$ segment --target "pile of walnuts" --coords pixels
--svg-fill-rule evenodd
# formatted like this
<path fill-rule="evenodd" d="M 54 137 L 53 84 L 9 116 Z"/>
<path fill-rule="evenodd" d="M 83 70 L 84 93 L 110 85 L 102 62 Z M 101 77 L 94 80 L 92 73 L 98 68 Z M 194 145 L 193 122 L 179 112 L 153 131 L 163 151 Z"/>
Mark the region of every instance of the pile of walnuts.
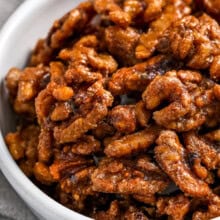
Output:
<path fill-rule="evenodd" d="M 96 219 L 123 220 L 146 219 L 164 219 L 181 220 L 185 219 L 204 220 L 220 216 L 220 131 L 220 25 L 220 2 L 216 0 L 95 0 L 82 3 L 59 20 L 55 21 L 46 39 L 39 40 L 30 58 L 29 64 L 22 70 L 13 67 L 7 74 L 6 83 L 13 108 L 20 120 L 16 132 L 7 134 L 5 139 L 11 154 L 25 174 L 48 194 L 65 206 Z"/>

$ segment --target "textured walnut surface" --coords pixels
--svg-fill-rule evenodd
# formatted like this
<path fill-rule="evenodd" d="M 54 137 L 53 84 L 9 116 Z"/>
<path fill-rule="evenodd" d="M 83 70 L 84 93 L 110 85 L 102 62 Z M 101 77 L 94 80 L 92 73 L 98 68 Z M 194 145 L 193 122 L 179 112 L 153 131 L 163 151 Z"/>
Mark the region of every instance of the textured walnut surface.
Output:
<path fill-rule="evenodd" d="M 220 195 L 219 191 L 220 165 L 220 29 L 218 15 L 220 8 L 220 2 L 213 0 L 196 1 L 184 0 L 95 0 L 82 3 L 54 23 L 46 39 L 40 39 L 33 51 L 28 65 L 23 69 L 11 68 L 6 77 L 6 84 L 9 91 L 9 99 L 15 112 L 20 118 L 16 132 L 7 134 L 5 138 L 10 152 L 24 173 L 46 193 L 67 207 L 97 219 L 117 220 L 154 219 L 166 219 L 179 220 L 183 219 L 204 220 L 220 216 Z"/>

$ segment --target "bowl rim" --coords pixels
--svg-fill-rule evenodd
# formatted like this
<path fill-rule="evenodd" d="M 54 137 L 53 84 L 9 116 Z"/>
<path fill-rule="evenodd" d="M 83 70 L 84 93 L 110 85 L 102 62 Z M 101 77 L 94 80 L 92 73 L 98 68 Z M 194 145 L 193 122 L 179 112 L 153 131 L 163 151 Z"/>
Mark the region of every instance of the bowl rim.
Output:
<path fill-rule="evenodd" d="M 51 210 L 53 209 L 54 213 L 62 213 L 62 215 L 66 220 L 72 219 L 91 220 L 91 218 L 85 216 L 77 212 L 67 208 L 59 203 L 55 200 L 51 198 L 42 191 L 23 173 L 14 160 L 10 154 L 6 145 L 2 132 L 2 128 L 0 128 L 0 168 L 2 172 L 10 184 L 13 188 L 18 194 L 21 199 L 24 200 L 28 199 L 29 201 L 33 200 L 35 201 L 34 206 L 27 204 L 27 205 L 39 214 L 38 211 L 37 204 L 39 204 L 46 209 Z M 5 51 L 4 46 L 7 42 L 7 39 L 10 35 L 14 28 L 16 28 L 18 24 L 16 23 L 19 18 L 19 22 L 25 19 L 23 18 L 28 16 L 27 10 L 29 12 L 35 8 L 43 5 L 48 2 L 52 2 L 55 0 L 47 0 L 45 3 L 45 0 L 26 0 L 11 14 L 2 27 L 0 31 L 0 58 L 4 55 L 3 52 Z M 0 77 L 1 82 L 4 81 L 5 74 L 1 74 Z M 20 19 L 20 14 L 24 14 L 23 15 L 22 19 Z"/>

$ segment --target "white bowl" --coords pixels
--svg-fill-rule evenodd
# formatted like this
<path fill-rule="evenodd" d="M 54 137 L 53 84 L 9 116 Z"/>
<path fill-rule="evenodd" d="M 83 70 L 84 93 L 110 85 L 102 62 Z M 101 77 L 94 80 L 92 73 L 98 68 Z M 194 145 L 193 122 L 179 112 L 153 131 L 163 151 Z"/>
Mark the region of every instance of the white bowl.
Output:
<path fill-rule="evenodd" d="M 36 215 L 39 219 L 52 220 L 88 220 L 89 218 L 70 210 L 71 209 L 66 208 L 49 197 L 34 185 L 22 172 L 16 164 L 8 151 L 3 138 L 7 132 L 15 128 L 13 116 L 9 107 L 5 89 L 3 84 L 6 73 L 10 67 L 14 66 L 22 68 L 25 64 L 27 58 L 38 39 L 42 37 L 45 37 L 50 27 L 55 19 L 59 18 L 72 8 L 79 4 L 82 0 L 28 0 L 23 3 L 10 18 L 3 28 L 0 34 L 0 104 L 1 108 L 0 115 L 0 126 L 1 130 L 0 137 L 0 167 L 5 176 L 15 190 Z"/>

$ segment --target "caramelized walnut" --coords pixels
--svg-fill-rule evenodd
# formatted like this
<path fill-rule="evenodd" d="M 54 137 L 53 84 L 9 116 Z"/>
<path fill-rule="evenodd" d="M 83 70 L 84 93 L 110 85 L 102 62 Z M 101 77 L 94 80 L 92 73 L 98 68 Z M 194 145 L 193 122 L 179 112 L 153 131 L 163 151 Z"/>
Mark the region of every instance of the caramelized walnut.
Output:
<path fill-rule="evenodd" d="M 158 192 L 162 192 L 169 185 L 169 181 L 166 176 L 162 176 L 156 173 L 151 173 L 143 171 L 135 166 L 135 161 L 127 160 L 117 160 L 109 158 L 104 158 L 100 163 L 98 168 L 94 172 L 91 177 L 93 185 L 93 190 L 101 192 L 109 193 L 113 193 L 134 194 L 145 195 L 154 194 Z"/>
<path fill-rule="evenodd" d="M 157 141 L 158 146 L 154 149 L 157 162 L 158 162 L 161 167 L 183 192 L 188 194 L 192 196 L 199 197 L 208 196 L 211 194 L 211 190 L 208 185 L 203 181 L 196 177 L 189 168 L 185 160 L 186 151 L 180 143 L 178 137 L 175 132 L 169 131 L 162 131 Z"/>

